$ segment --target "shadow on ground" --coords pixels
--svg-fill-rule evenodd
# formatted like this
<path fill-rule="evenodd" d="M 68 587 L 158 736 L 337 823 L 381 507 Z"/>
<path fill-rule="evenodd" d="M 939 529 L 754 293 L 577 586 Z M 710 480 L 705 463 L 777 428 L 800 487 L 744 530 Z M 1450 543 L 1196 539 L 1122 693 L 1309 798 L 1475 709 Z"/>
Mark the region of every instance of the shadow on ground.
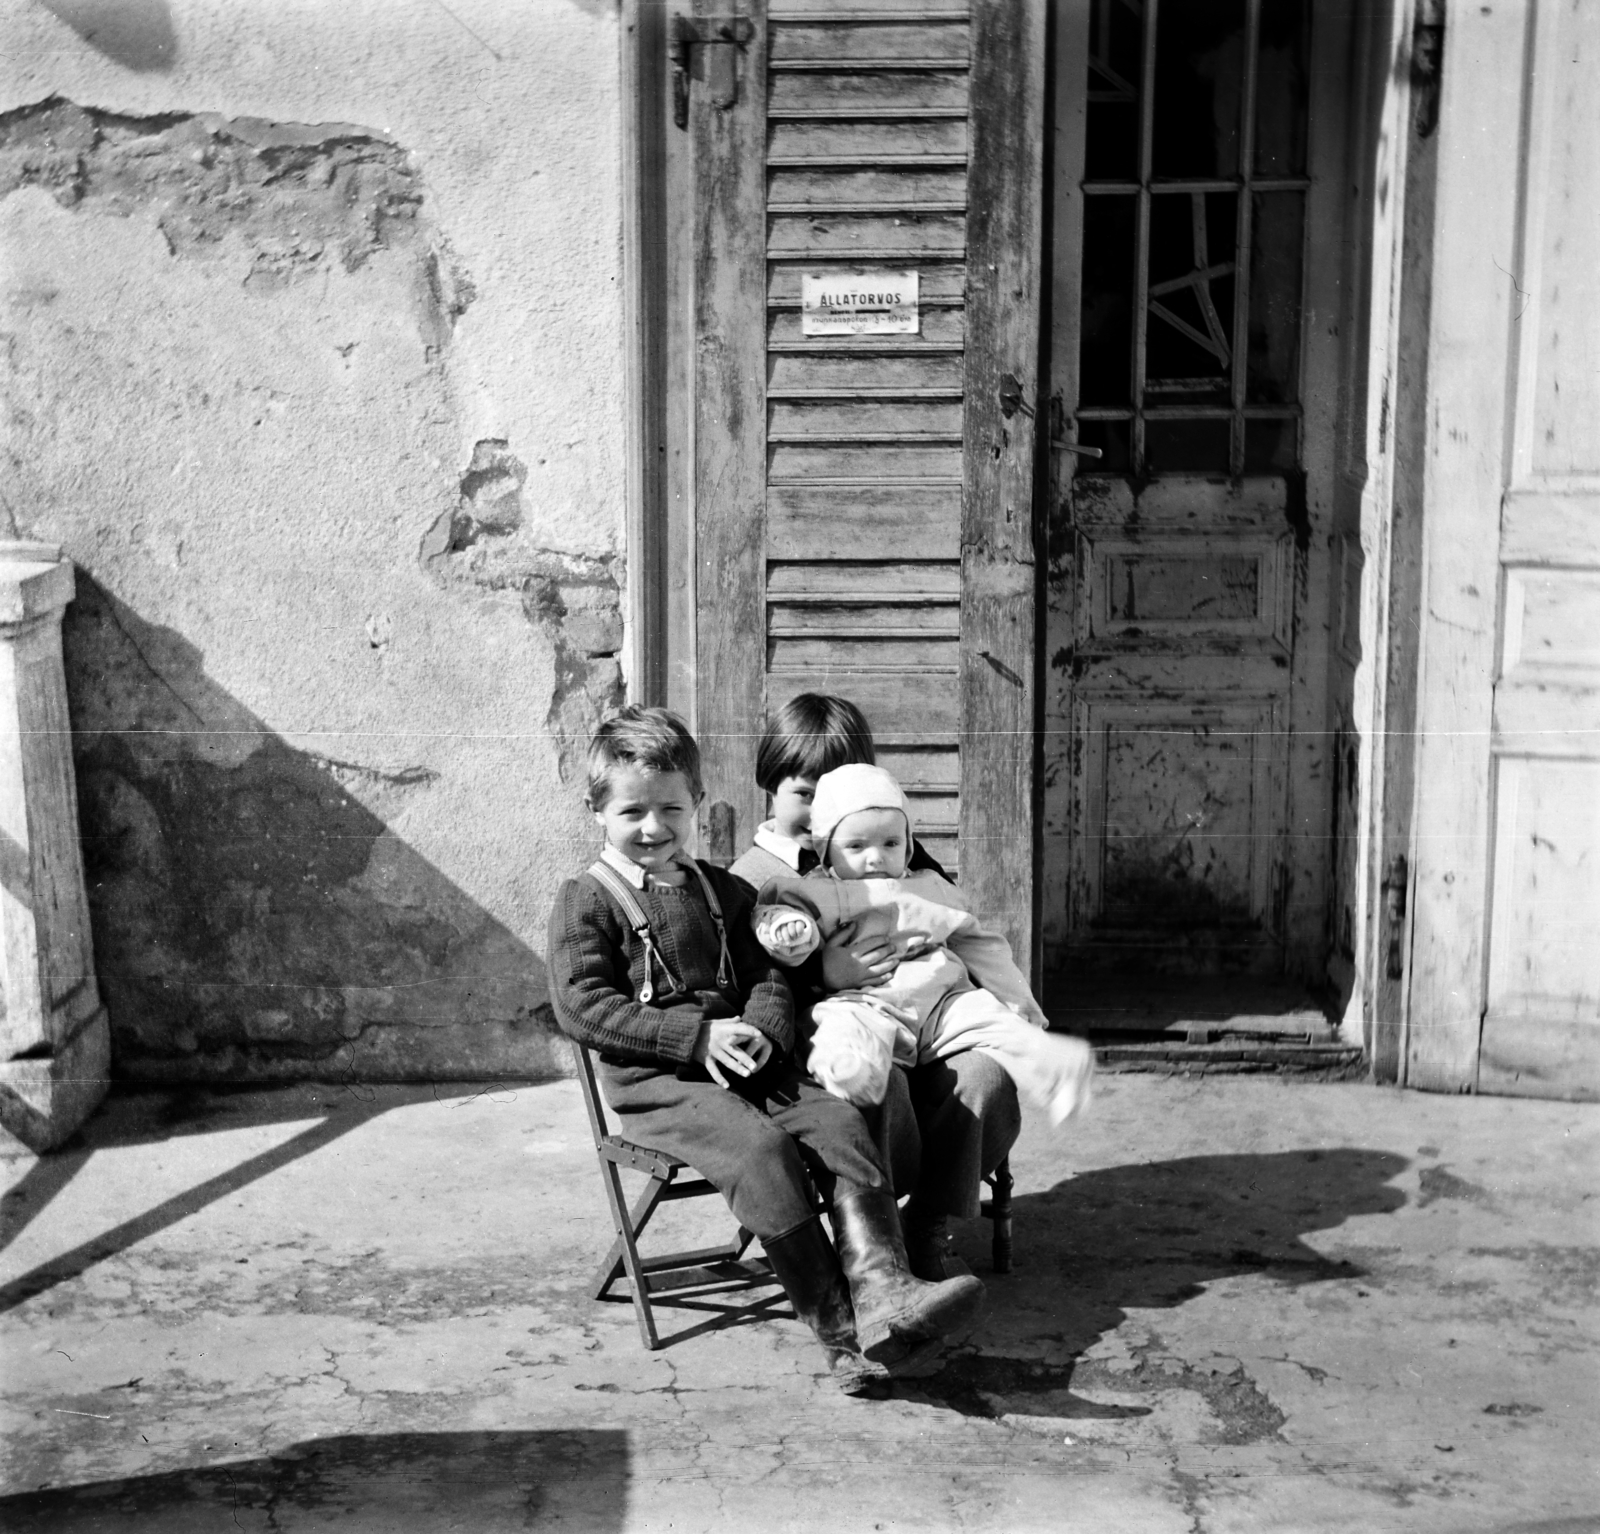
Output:
<path fill-rule="evenodd" d="M 0 1525 L 15 1534 L 138 1534 L 208 1534 L 217 1529 L 294 1531 L 336 1527 L 348 1534 L 419 1528 L 458 1528 L 484 1534 L 538 1527 L 576 1527 L 599 1534 L 625 1527 L 630 1456 L 625 1429 L 500 1432 L 362 1434 L 309 1440 L 266 1458 L 124 1478 L 75 1487 L 51 1488 L 0 1498 Z"/>
<path fill-rule="evenodd" d="M 1303 1238 L 1360 1216 L 1394 1213 L 1407 1200 L 1391 1182 L 1409 1163 L 1401 1156 L 1356 1147 L 1263 1154 L 1197 1156 L 1092 1170 L 1014 1202 L 1017 1269 L 1003 1278 L 987 1271 L 986 1228 L 971 1231 L 970 1262 L 990 1286 L 984 1350 L 958 1353 L 939 1376 L 907 1389 L 907 1393 L 967 1415 L 1099 1418 L 1143 1415 L 1149 1407 L 1099 1403 L 1077 1393 L 1084 1389 L 1136 1395 L 1188 1388 L 1203 1397 L 1218 1422 L 1218 1442 L 1249 1443 L 1275 1435 L 1284 1418 L 1240 1366 L 1202 1369 L 1163 1353 L 1158 1342 L 1137 1348 L 1115 1367 L 1082 1357 L 1097 1341 L 1120 1327 L 1130 1312 L 1176 1308 L 1200 1295 L 1208 1283 L 1253 1273 L 1290 1286 L 1362 1279 L 1363 1268 L 1322 1255 Z M 1058 1361 L 1038 1358 L 1041 1339 Z"/>
<path fill-rule="evenodd" d="M 269 1090 L 202 1087 L 156 1090 L 118 1090 L 66 1145 L 33 1161 L 20 1179 L 0 1199 L 0 1251 L 10 1245 L 99 1151 L 165 1141 L 187 1134 L 204 1134 L 313 1120 L 298 1133 L 137 1214 L 0 1286 L 0 1314 L 85 1272 L 89 1268 L 358 1128 L 402 1101 L 394 1087 L 380 1100 L 375 1088 L 360 1082 Z M 423 1097 L 438 1088 L 415 1087 L 408 1093 Z"/>

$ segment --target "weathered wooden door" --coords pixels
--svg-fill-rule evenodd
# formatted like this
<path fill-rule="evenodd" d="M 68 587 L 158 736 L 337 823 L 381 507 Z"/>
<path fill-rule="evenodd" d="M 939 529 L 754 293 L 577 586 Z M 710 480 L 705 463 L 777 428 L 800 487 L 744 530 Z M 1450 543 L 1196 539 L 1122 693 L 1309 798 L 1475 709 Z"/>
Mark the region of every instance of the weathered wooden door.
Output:
<path fill-rule="evenodd" d="M 673 701 L 692 712 L 710 769 L 703 846 L 725 859 L 747 844 L 765 809 L 753 773 L 764 712 L 803 690 L 842 693 L 867 711 L 887 764 L 913 794 L 922 837 L 961 877 L 1027 956 L 1032 929 L 1035 607 L 1033 476 L 1039 300 L 1044 52 L 1043 0 L 943 0 L 911 9 L 877 0 L 753 0 L 735 17 L 704 3 L 680 27 L 694 270 L 684 273 L 682 462 L 676 471 L 688 582 L 677 596 L 681 665 Z M 915 329 L 890 333 L 810 334 L 801 313 L 807 275 L 868 292 L 908 272 L 918 281 Z"/>
<path fill-rule="evenodd" d="M 1413 1086 L 1580 1098 L 1600 1098 L 1600 152 L 1592 98 L 1600 56 L 1600 8 L 1557 2 L 1532 6 L 1451 8 L 1446 35 L 1432 267 L 1424 485 L 1424 553 L 1408 1008 L 1402 1049 L 1402 1079 Z"/>
<path fill-rule="evenodd" d="M 1062 982 L 1105 968 L 1185 975 L 1315 973 L 1321 962 L 1327 801 L 1324 783 L 1328 468 L 1328 416 L 1306 408 L 1307 348 L 1320 344 L 1306 324 L 1307 234 L 1316 183 L 1310 141 L 1312 14 L 1305 0 L 1220 0 L 1200 6 L 1153 0 L 1099 0 L 1062 9 L 1058 31 L 1054 379 L 1061 444 L 1050 545 L 1046 684 L 1044 938 L 1047 969 Z M 1318 58 L 1338 56 L 1323 36 Z"/>

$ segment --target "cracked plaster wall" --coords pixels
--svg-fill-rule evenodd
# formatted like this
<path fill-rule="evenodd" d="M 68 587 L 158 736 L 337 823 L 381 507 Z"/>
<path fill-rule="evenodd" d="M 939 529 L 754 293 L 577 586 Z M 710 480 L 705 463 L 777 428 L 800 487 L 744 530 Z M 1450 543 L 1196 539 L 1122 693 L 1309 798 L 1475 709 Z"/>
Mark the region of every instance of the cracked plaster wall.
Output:
<path fill-rule="evenodd" d="M 586 859 L 593 831 L 567 783 L 575 738 L 619 690 L 622 447 L 618 46 L 614 6 L 594 0 L 543 0 L 532 6 L 198 0 L 146 7 L 159 38 L 102 37 L 36 4 L 0 0 L 9 64 L 0 92 L 0 353 L 0 534 L 61 542 L 80 570 L 65 639 L 98 967 L 121 1073 L 169 1078 L 322 1075 L 388 1077 L 550 1073 L 566 1062 L 552 1047 L 542 964 L 543 924 L 556 882 Z"/>

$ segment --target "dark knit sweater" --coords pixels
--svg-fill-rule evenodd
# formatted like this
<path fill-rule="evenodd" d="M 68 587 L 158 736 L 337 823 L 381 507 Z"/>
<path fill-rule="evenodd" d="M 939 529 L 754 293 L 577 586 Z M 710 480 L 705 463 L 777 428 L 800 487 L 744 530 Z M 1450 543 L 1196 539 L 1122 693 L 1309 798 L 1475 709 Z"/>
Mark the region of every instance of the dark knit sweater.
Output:
<path fill-rule="evenodd" d="M 635 999 L 645 979 L 645 954 L 625 915 L 588 874 L 565 882 L 557 895 L 549 927 L 548 978 L 556 1018 L 566 1034 L 616 1063 L 659 1063 L 670 1068 L 690 1062 L 702 1024 L 708 1016 L 737 1014 L 772 1040 L 777 1052 L 787 1052 L 794 1043 L 793 1001 L 784 974 L 757 944 L 750 921 L 754 893 L 718 867 L 701 863 L 722 907 L 736 982 L 725 1012 L 699 993 L 715 993 L 720 949 L 714 924 L 698 881 L 691 877 L 682 888 L 635 891 L 657 948 L 683 990 L 666 995 L 670 980 L 654 965 L 655 1004 L 643 1006 Z"/>

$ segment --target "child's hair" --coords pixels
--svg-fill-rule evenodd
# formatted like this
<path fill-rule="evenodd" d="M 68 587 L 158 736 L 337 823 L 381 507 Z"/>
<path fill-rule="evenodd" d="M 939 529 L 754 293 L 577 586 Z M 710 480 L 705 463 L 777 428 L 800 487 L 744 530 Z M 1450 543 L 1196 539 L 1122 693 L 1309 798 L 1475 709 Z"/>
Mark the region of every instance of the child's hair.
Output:
<path fill-rule="evenodd" d="M 592 811 L 601 811 L 609 800 L 613 773 L 620 767 L 633 767 L 660 773 L 676 772 L 684 775 L 697 802 L 703 793 L 700 750 L 684 722 L 675 714 L 662 708 L 626 705 L 602 720 L 591 740 L 587 757 L 588 778 L 585 802 Z"/>
<path fill-rule="evenodd" d="M 854 763 L 875 764 L 875 749 L 871 728 L 861 711 L 847 700 L 833 695 L 805 693 L 792 698 L 770 719 L 758 748 L 756 774 L 759 787 L 772 794 L 783 780 L 790 777 L 817 778 L 838 767 Z"/>

